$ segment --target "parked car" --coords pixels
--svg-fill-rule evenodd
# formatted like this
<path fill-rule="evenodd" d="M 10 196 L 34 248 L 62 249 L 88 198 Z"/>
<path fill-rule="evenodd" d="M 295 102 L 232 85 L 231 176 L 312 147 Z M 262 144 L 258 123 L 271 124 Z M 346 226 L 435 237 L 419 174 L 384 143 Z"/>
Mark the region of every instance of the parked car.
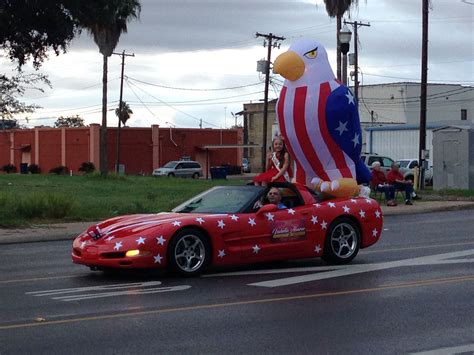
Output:
<path fill-rule="evenodd" d="M 199 178 L 199 177 L 203 176 L 203 171 L 201 166 L 198 162 L 194 161 L 170 161 L 164 165 L 164 166 L 154 170 L 152 174 L 153 176 L 184 177 L 191 177 L 195 179 Z"/>
<path fill-rule="evenodd" d="M 409 179 L 413 181 L 414 177 L 414 169 L 415 167 L 419 167 L 418 159 L 412 159 L 403 159 L 397 160 L 397 162 L 400 166 L 400 168 L 409 169 L 409 171 L 404 175 L 406 179 Z M 424 173 L 424 177 L 425 183 L 430 184 L 432 184 L 433 178 L 433 168 L 432 166 L 427 169 L 426 169 Z"/>
<path fill-rule="evenodd" d="M 385 156 L 381 156 L 377 154 L 373 154 L 363 153 L 362 152 L 361 157 L 368 168 L 371 169 L 372 164 L 377 161 L 381 163 L 381 169 L 386 175 L 389 170 L 390 170 L 391 166 L 395 161 L 391 158 Z M 409 171 L 409 169 L 405 168 L 400 168 L 400 172 L 405 176 L 405 173 Z"/>
<path fill-rule="evenodd" d="M 376 200 L 359 197 L 350 199 L 336 198 L 322 201 L 316 193 L 305 186 L 286 183 L 276 183 L 272 186 L 279 188 L 283 196 L 282 201 L 288 208 L 279 210 L 276 204 L 265 204 L 262 208 L 255 207 L 257 201 L 262 201 L 270 187 L 248 185 L 215 187 L 192 198 L 167 213 L 120 216 L 93 225 L 74 239 L 72 247 L 72 262 L 90 267 L 93 271 L 112 268 L 119 269 L 144 268 L 166 268 L 186 276 L 198 275 L 209 265 L 220 266 L 246 264 L 282 260 L 322 257 L 330 263 L 341 264 L 350 262 L 357 254 L 359 249 L 369 247 L 380 239 L 383 227 L 382 211 Z"/>
<path fill-rule="evenodd" d="M 243 158 L 242 161 L 242 172 L 245 173 L 250 173 L 251 171 L 250 163 L 248 159 L 247 158 Z"/>

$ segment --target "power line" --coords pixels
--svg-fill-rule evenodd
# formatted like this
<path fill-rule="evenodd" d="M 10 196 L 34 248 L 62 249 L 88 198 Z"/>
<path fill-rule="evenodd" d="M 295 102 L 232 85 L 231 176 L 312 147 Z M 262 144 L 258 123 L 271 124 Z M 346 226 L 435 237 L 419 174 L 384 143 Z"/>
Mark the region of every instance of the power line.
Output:
<path fill-rule="evenodd" d="M 261 82 L 233 87 L 221 88 L 210 88 L 204 89 L 190 88 L 174 87 L 151 83 L 140 80 L 127 76 L 127 79 L 147 85 L 158 87 L 162 88 L 175 90 L 192 91 L 218 91 L 231 90 L 244 88 L 253 86 L 260 85 L 263 83 Z"/>
<path fill-rule="evenodd" d="M 220 128 L 220 127 L 216 125 L 209 122 L 203 120 L 194 116 L 183 111 L 178 109 L 162 100 L 161 100 L 147 92 L 141 88 L 132 83 L 129 83 L 129 84 L 134 86 L 141 91 L 158 101 L 173 109 L 174 110 L 183 114 L 198 121 L 199 122 L 204 122 L 210 125 Z M 127 78 L 126 80 L 127 84 L 128 82 Z"/>

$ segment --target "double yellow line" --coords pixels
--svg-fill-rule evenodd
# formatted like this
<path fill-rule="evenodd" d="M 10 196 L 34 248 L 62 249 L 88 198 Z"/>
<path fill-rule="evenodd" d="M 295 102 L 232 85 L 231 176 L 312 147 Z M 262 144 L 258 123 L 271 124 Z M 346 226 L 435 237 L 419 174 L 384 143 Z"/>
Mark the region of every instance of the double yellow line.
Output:
<path fill-rule="evenodd" d="M 240 306 L 277 302 L 285 302 L 346 295 L 375 292 L 387 290 L 444 284 L 458 282 L 474 281 L 474 275 L 467 275 L 456 277 L 413 281 L 389 285 L 383 285 L 372 288 L 358 289 L 334 292 L 321 293 L 283 297 L 261 299 L 257 299 L 235 302 L 221 303 L 198 305 L 185 307 L 169 308 L 155 310 L 131 312 L 117 313 L 107 315 L 83 317 L 55 320 L 50 321 L 41 319 L 41 321 L 35 322 L 7 325 L 0 325 L 0 330 L 14 329 L 50 325 L 64 324 L 88 321 L 113 319 L 118 318 L 152 315 L 200 310 Z"/>

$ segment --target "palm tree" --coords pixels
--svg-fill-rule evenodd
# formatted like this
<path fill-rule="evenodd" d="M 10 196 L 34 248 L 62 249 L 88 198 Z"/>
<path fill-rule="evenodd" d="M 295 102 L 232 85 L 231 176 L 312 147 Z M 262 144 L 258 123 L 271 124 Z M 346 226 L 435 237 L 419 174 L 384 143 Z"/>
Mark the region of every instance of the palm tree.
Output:
<path fill-rule="evenodd" d="M 103 56 L 103 75 L 102 120 L 100 146 L 100 171 L 102 175 L 107 175 L 108 171 L 107 148 L 107 85 L 108 59 L 112 54 L 119 41 L 121 34 L 127 31 L 127 24 L 130 20 L 139 18 L 141 7 L 140 0 L 96 0 L 94 1 L 81 1 L 78 7 L 78 13 L 76 17 L 81 25 L 91 34 L 95 43 L 99 46 L 99 51 Z"/>
<path fill-rule="evenodd" d="M 126 123 L 133 113 L 129 106 L 126 102 L 122 101 L 121 101 L 118 108 L 116 108 L 115 113 L 116 115 L 119 119 L 117 130 L 116 145 L 116 171 L 117 175 L 119 173 L 120 157 L 120 129 L 121 123 L 125 126 Z"/>
<path fill-rule="evenodd" d="M 337 34 L 336 32 L 337 40 L 337 78 L 341 80 L 341 55 L 340 48 L 339 35 L 342 25 L 342 21 L 341 21 L 343 14 L 353 6 L 358 6 L 358 0 L 324 0 L 325 5 L 327 13 L 331 17 L 337 17 Z"/>

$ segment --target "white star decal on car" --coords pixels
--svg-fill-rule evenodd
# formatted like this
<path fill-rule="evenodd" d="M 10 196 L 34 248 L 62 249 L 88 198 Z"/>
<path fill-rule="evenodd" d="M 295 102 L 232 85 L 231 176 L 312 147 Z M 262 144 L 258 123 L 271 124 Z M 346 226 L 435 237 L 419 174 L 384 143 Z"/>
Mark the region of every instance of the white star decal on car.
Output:
<path fill-rule="evenodd" d="M 345 213 L 349 213 L 350 212 L 350 208 L 346 205 L 345 206 L 344 204 L 343 209 Z"/>
<path fill-rule="evenodd" d="M 252 249 L 253 249 L 253 253 L 258 254 L 258 253 L 261 249 L 258 245 L 254 245 Z"/>
<path fill-rule="evenodd" d="M 236 215 L 234 214 L 230 216 L 233 221 L 236 221 L 240 218 Z"/>
<path fill-rule="evenodd" d="M 117 242 L 116 244 L 115 242 L 114 250 L 118 250 L 117 251 L 123 246 L 122 243 L 123 242 Z"/>
<path fill-rule="evenodd" d="M 357 201 L 358 200 L 354 199 L 349 200 L 353 203 L 357 203 Z"/>
<path fill-rule="evenodd" d="M 316 253 L 320 253 L 321 249 L 321 248 L 319 244 L 315 246 L 314 250 Z"/>
<path fill-rule="evenodd" d="M 289 208 L 288 211 L 289 214 L 294 215 L 295 214 L 295 210 L 294 210 L 291 208 Z"/>
<path fill-rule="evenodd" d="M 268 221 L 274 221 L 274 215 L 270 213 L 266 213 L 265 216 L 266 216 Z"/>
<path fill-rule="evenodd" d="M 173 226 L 180 226 L 181 225 L 181 221 L 174 221 L 172 222 Z"/>
<path fill-rule="evenodd" d="M 316 206 L 314 207 L 320 208 L 321 206 L 321 204 L 317 203 L 316 203 L 312 205 Z"/>
<path fill-rule="evenodd" d="M 373 203 L 372 202 L 372 200 L 368 198 L 364 200 L 369 204 Z"/>
<path fill-rule="evenodd" d="M 312 224 L 317 224 L 318 222 L 318 217 L 313 215 L 312 214 L 311 220 Z"/>
<path fill-rule="evenodd" d="M 218 226 L 218 228 L 224 229 L 225 225 L 224 221 L 223 220 L 219 220 L 217 224 Z"/>
<path fill-rule="evenodd" d="M 248 222 L 252 227 L 256 225 L 255 219 L 253 218 L 249 218 L 249 221 Z"/>
<path fill-rule="evenodd" d="M 331 208 L 335 208 L 336 205 L 334 204 L 336 203 L 330 202 L 329 201 L 328 206 Z"/>
<path fill-rule="evenodd" d="M 321 228 L 323 229 L 327 229 L 327 223 L 324 219 L 323 222 L 321 224 Z"/>
<path fill-rule="evenodd" d="M 138 237 L 140 238 L 136 240 L 137 244 L 137 245 L 144 244 L 146 239 L 142 237 Z"/>
<path fill-rule="evenodd" d="M 359 214 L 361 218 L 365 218 L 365 211 L 361 210 L 360 210 Z"/>
<path fill-rule="evenodd" d="M 158 263 L 161 264 L 161 260 L 164 258 L 159 254 L 158 253 L 155 257 L 154 255 L 154 263 Z"/>
<path fill-rule="evenodd" d="M 87 243 L 88 242 L 83 241 L 82 243 L 81 241 L 80 248 L 83 249 L 84 248 Z"/>
<path fill-rule="evenodd" d="M 198 217 L 194 220 L 200 224 L 204 223 L 205 222 L 203 218 L 199 217 Z"/>
<path fill-rule="evenodd" d="M 381 214 L 382 213 L 378 210 L 376 210 L 375 213 L 376 218 L 380 218 Z"/>
<path fill-rule="evenodd" d="M 224 250 L 219 250 L 218 253 L 218 257 L 221 258 L 222 258 L 226 255 Z"/>
<path fill-rule="evenodd" d="M 105 239 L 106 241 L 110 241 L 114 239 L 116 237 L 112 236 L 110 236 Z"/>
<path fill-rule="evenodd" d="M 377 237 L 378 233 L 377 229 L 373 229 L 372 234 L 373 237 Z"/>
<path fill-rule="evenodd" d="M 157 244 L 161 245 L 165 245 L 163 244 L 167 241 L 166 240 L 162 235 L 160 237 L 156 237 L 157 243 Z"/>

